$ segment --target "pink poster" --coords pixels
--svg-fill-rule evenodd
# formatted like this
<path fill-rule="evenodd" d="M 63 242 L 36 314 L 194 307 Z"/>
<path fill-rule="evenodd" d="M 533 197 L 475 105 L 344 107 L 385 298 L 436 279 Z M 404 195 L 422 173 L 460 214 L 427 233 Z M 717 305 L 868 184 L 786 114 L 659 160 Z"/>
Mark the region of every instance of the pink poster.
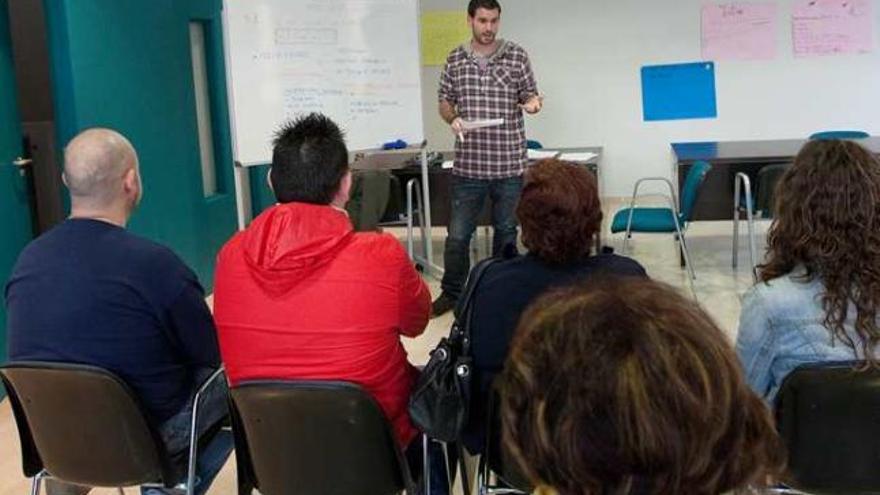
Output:
<path fill-rule="evenodd" d="M 722 4 L 705 4 L 702 10 L 702 57 L 706 60 L 765 60 L 775 58 L 777 53 L 777 5 L 773 3 L 726 3 Z"/>
<path fill-rule="evenodd" d="M 802 57 L 841 54 L 867 53 L 873 51 L 873 12 L 871 0 L 799 0 L 793 5 L 792 24 L 794 53 L 796 57 Z"/>

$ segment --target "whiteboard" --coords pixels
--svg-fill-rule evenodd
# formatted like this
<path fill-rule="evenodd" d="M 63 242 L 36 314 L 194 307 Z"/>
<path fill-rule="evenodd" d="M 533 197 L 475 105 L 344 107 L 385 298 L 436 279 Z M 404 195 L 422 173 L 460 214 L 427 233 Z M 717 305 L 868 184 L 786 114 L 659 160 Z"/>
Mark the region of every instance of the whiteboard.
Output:
<path fill-rule="evenodd" d="M 271 162 L 271 142 L 280 125 L 288 119 L 312 112 L 320 112 L 330 117 L 344 130 L 349 151 L 377 149 L 384 143 L 400 139 L 411 144 L 421 144 L 424 139 L 422 107 L 418 0 L 226 0 L 224 12 L 226 52 L 235 159 L 245 166 Z"/>

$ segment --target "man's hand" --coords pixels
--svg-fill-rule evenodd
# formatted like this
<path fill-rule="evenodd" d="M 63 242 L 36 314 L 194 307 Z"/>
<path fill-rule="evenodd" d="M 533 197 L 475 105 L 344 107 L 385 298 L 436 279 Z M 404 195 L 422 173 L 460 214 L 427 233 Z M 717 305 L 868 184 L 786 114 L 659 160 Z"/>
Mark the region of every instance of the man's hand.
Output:
<path fill-rule="evenodd" d="M 542 109 L 543 105 L 543 96 L 539 95 L 533 95 L 524 103 L 519 105 L 522 110 L 529 114 L 536 114 Z"/>
<path fill-rule="evenodd" d="M 462 119 L 459 117 L 455 117 L 450 124 L 450 127 L 453 133 L 457 136 L 462 135 L 465 131 Z"/>

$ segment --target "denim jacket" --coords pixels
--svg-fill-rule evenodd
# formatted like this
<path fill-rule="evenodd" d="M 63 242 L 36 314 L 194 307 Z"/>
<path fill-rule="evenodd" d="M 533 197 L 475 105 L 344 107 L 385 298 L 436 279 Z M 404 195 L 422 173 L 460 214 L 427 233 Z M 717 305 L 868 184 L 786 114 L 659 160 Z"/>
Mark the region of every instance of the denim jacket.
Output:
<path fill-rule="evenodd" d="M 797 269 L 791 273 L 764 283 L 758 283 L 747 292 L 743 299 L 736 345 L 736 350 L 745 372 L 747 380 L 753 390 L 769 402 L 773 401 L 783 380 L 794 368 L 807 363 L 845 361 L 860 358 L 861 352 L 856 352 L 839 339 L 832 339 L 832 334 L 823 324 L 825 316 L 820 299 L 824 289 L 820 279 L 803 280 L 804 269 Z M 855 343 L 860 342 L 853 330 L 855 312 L 852 306 L 845 327 Z"/>

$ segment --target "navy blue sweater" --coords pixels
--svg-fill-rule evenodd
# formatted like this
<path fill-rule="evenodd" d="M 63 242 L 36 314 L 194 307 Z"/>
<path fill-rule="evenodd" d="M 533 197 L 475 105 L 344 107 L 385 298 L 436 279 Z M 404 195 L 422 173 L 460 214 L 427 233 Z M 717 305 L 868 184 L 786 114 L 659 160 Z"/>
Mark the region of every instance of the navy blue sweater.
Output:
<path fill-rule="evenodd" d="M 182 409 L 194 389 L 193 373 L 197 368 L 216 367 L 220 364 L 218 344 L 212 317 L 205 303 L 203 290 L 193 272 L 169 249 L 134 235 L 115 225 L 91 219 L 70 219 L 35 240 L 23 250 L 5 288 L 9 353 L 10 360 L 34 360 L 81 363 L 103 367 L 119 375 L 137 393 L 155 423 L 161 423 Z"/>
<path fill-rule="evenodd" d="M 471 333 L 472 351 L 474 372 L 472 378 L 473 387 L 469 422 L 463 436 L 464 443 L 472 453 L 482 452 L 486 432 L 487 406 L 492 383 L 496 375 L 501 372 L 508 353 L 509 345 L 521 315 L 531 302 L 547 290 L 586 280 L 595 275 L 646 277 L 646 272 L 639 263 L 629 258 L 611 254 L 603 254 L 589 257 L 564 266 L 549 265 L 532 255 L 519 256 L 497 262 L 489 267 L 474 292 Z"/>

